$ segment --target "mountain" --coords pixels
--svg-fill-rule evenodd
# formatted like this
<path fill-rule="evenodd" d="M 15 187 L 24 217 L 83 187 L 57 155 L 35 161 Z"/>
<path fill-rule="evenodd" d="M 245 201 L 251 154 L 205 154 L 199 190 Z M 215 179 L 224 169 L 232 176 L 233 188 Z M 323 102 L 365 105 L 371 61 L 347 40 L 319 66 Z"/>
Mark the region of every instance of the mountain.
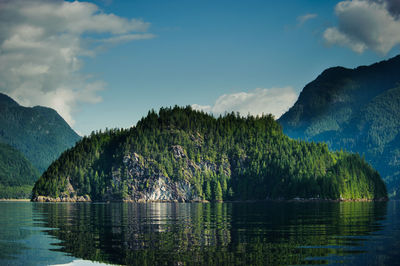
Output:
<path fill-rule="evenodd" d="M 243 118 L 232 113 L 218 118 L 193 110 L 189 107 L 183 108 L 161 108 L 158 114 L 152 111 L 134 127 L 126 130 L 118 129 L 94 133 L 90 137 L 85 137 L 72 148 L 64 152 L 44 173 L 34 186 L 32 199 L 36 201 L 100 201 L 117 200 L 140 201 L 191 201 L 252 200 L 309 198 L 354 200 L 381 199 L 386 198 L 386 188 L 378 173 L 359 156 L 343 152 L 329 152 L 327 145 L 293 140 L 283 134 L 281 127 L 271 115 L 259 117 L 250 116 Z"/>
<path fill-rule="evenodd" d="M 80 138 L 70 127 L 56 111 L 52 109 L 38 106 L 30 108 L 21 106 L 8 96 L 0 93 L 0 143 L 8 144 L 18 150 L 37 168 L 40 173 L 44 172 L 47 168 L 61 153 L 75 144 Z"/>
<path fill-rule="evenodd" d="M 338 150 L 342 149 L 351 152 L 356 152 L 364 156 L 369 163 L 380 172 L 386 183 L 391 196 L 399 196 L 400 192 L 400 56 L 368 66 L 361 66 L 354 69 L 349 69 L 341 67 L 336 67 L 325 70 L 313 81 L 305 86 L 294 106 L 279 119 L 285 133 L 295 139 L 299 138 L 309 141 L 325 141 L 331 149 Z"/>
<path fill-rule="evenodd" d="M 0 143 L 0 198 L 29 198 L 33 185 L 39 176 L 38 172 L 32 165 L 23 155 L 23 154 L 9 145 Z"/>

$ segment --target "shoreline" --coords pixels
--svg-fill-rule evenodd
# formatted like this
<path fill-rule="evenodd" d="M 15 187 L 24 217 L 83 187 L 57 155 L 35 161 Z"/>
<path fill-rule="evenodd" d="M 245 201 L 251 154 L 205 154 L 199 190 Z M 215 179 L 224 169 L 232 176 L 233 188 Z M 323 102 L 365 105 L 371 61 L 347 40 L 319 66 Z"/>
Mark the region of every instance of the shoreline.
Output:
<path fill-rule="evenodd" d="M 261 203 L 270 202 L 289 203 L 296 202 L 294 203 L 323 202 L 386 202 L 390 200 L 389 198 L 367 199 L 330 199 L 312 198 L 308 199 L 306 198 L 284 199 L 275 199 L 253 200 L 235 200 L 219 201 L 195 200 L 182 201 L 174 200 L 140 200 L 136 201 L 132 200 L 118 200 L 96 201 L 92 201 L 87 195 L 79 197 L 71 198 L 68 197 L 64 198 L 54 198 L 43 196 L 39 196 L 33 199 L 26 199 L 4 200 L 5 201 L 23 201 L 55 203 L 60 202 L 71 202 L 75 203 L 79 202 L 94 203 L 217 203 Z"/>
<path fill-rule="evenodd" d="M 28 199 L 0 199 L 0 202 L 29 202 L 32 200 Z"/>

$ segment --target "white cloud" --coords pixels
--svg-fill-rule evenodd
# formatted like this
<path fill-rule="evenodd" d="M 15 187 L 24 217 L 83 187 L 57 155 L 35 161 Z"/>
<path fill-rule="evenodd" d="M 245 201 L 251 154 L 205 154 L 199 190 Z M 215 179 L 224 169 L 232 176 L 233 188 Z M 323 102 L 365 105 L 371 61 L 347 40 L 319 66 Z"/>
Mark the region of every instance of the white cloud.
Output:
<path fill-rule="evenodd" d="M 298 26 L 302 26 L 306 21 L 313 19 L 317 17 L 317 14 L 309 13 L 311 14 L 307 14 L 297 17 L 298 25 Z"/>
<path fill-rule="evenodd" d="M 74 124 L 73 115 L 81 103 L 96 103 L 102 100 L 97 93 L 106 87 L 103 82 L 91 79 L 79 72 L 83 64 L 83 56 L 94 56 L 99 49 L 110 45 L 128 41 L 154 38 L 153 34 L 147 33 L 150 24 L 139 19 L 128 19 L 102 12 L 95 4 L 84 2 L 70 2 L 58 0 L 5 0 L 0 3 L 0 90 L 14 98 L 25 106 L 42 105 L 54 108 L 70 125 Z"/>
<path fill-rule="evenodd" d="M 331 27 L 325 30 L 323 37 L 328 45 L 339 45 L 348 47 L 356 52 L 361 53 L 367 49 L 371 49 L 379 53 L 384 54 L 388 53 L 392 48 L 400 43 L 400 32 L 399 5 L 393 0 L 347 0 L 338 3 L 335 8 L 335 12 L 338 18 L 339 23 L 337 27 Z"/>
<path fill-rule="evenodd" d="M 151 34 L 124 34 L 126 35 L 121 35 L 104 39 L 101 40 L 102 43 L 111 43 L 113 44 L 118 43 L 135 40 L 139 40 L 150 39 L 155 37 L 155 35 Z"/>
<path fill-rule="evenodd" d="M 325 30 L 324 35 L 324 37 L 328 44 L 337 44 L 351 48 L 354 51 L 358 53 L 362 53 L 367 49 L 367 45 L 364 43 L 360 41 L 355 40 L 351 38 L 347 35 L 341 32 L 336 28 L 332 27 Z"/>
<path fill-rule="evenodd" d="M 238 112 L 244 115 L 250 114 L 252 115 L 273 114 L 277 119 L 292 106 L 296 100 L 298 96 L 292 87 L 285 87 L 283 88 L 272 88 L 266 89 L 258 88 L 252 91 L 246 92 L 241 92 L 230 94 L 225 94 L 219 97 L 213 105 L 203 105 L 193 104 L 192 107 L 197 110 L 201 110 L 218 115 L 227 112 Z"/>

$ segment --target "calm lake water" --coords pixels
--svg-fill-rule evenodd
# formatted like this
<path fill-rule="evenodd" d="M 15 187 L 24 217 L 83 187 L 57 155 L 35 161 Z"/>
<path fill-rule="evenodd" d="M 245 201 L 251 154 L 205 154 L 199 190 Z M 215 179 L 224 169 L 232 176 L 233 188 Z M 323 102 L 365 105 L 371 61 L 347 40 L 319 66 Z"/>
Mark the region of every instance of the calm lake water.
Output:
<path fill-rule="evenodd" d="M 56 264 L 79 265 L 94 265 L 89 261 L 113 264 L 146 265 L 200 265 L 293 265 L 312 264 L 391 265 L 400 265 L 400 202 L 392 201 L 387 203 L 359 202 L 327 203 L 222 203 L 209 204 L 189 203 L 153 203 L 149 204 L 115 203 L 108 204 L 62 203 L 0 202 L 0 265 L 52 265 Z"/>

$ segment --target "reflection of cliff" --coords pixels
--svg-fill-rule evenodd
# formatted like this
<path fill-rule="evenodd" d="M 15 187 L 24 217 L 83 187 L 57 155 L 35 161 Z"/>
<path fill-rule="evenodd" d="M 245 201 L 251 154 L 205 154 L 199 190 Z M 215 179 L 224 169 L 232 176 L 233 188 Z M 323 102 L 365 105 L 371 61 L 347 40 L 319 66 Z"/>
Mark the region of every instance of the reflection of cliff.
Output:
<path fill-rule="evenodd" d="M 47 216 L 47 226 L 58 229 L 47 232 L 61 240 L 61 250 L 80 258 L 121 264 L 135 264 L 140 265 L 190 263 L 207 264 L 299 264 L 312 257 L 325 257 L 329 255 L 341 256 L 349 253 L 349 247 L 366 240 L 358 238 L 382 229 L 378 222 L 386 216 L 386 203 L 362 202 L 345 202 L 341 203 L 282 203 L 182 204 L 167 203 L 135 204 L 120 203 L 112 204 L 40 204 L 36 207 Z M 325 264 L 327 259 L 319 259 L 316 263 Z"/>

